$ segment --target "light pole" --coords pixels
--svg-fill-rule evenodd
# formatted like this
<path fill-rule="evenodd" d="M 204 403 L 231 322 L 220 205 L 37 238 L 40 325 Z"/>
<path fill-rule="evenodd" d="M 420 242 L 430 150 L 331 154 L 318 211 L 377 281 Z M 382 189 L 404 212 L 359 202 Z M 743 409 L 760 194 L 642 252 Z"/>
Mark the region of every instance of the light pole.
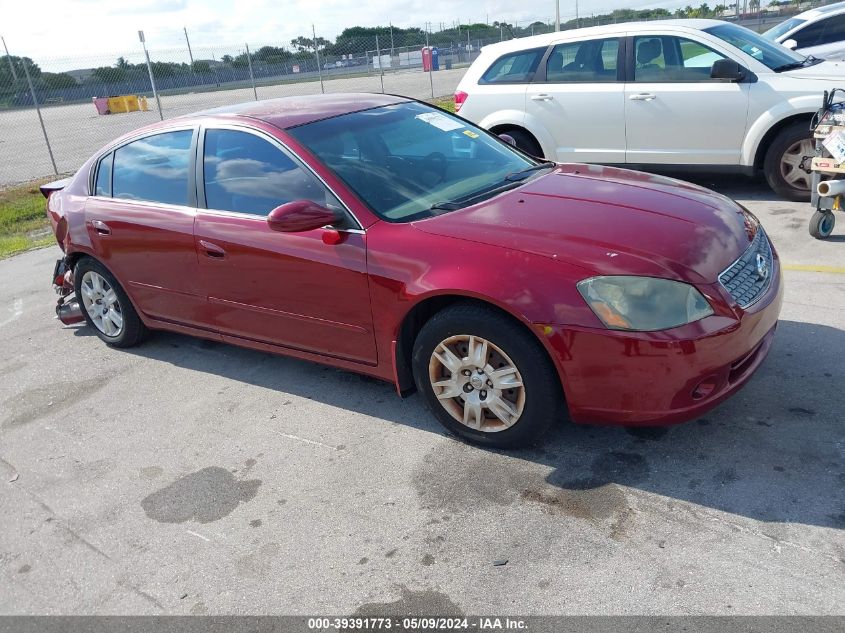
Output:
<path fill-rule="evenodd" d="M 555 13 L 555 31 L 560 31 L 560 0 L 556 0 Z"/>

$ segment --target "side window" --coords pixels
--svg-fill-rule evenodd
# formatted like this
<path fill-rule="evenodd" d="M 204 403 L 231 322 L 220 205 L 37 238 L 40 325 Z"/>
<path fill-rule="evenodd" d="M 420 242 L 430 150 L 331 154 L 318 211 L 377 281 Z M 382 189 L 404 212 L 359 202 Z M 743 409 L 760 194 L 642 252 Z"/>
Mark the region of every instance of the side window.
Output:
<path fill-rule="evenodd" d="M 190 152 L 193 134 L 193 130 L 182 130 L 158 134 L 134 141 L 117 149 L 114 154 L 113 175 L 113 197 L 179 205 L 188 205 L 188 174 L 190 162 Z"/>
<path fill-rule="evenodd" d="M 635 82 L 693 82 L 710 80 L 710 74 L 713 63 L 720 59 L 724 59 L 723 55 L 698 42 L 684 38 L 664 36 L 634 37 L 635 57 Z"/>
<path fill-rule="evenodd" d="M 831 43 L 845 41 L 845 14 L 841 14 L 828 19 L 829 24 L 825 33 L 825 43 Z"/>
<path fill-rule="evenodd" d="M 287 202 L 306 199 L 324 206 L 341 208 L 340 204 L 318 179 L 292 159 L 289 155 L 268 141 L 248 132 L 224 129 L 210 129 L 205 132 L 204 153 L 204 188 L 207 208 L 265 216 L 275 208 Z"/>
<path fill-rule="evenodd" d="M 825 27 L 824 31 L 819 40 L 818 45 L 822 45 L 827 44 L 845 41 L 845 14 L 830 17 L 824 20 Z"/>
<path fill-rule="evenodd" d="M 516 52 L 504 55 L 494 62 L 481 78 L 480 83 L 484 84 L 501 83 L 526 83 L 531 81 L 542 57 L 545 52 L 546 48 L 540 48 Z"/>
<path fill-rule="evenodd" d="M 826 36 L 826 27 L 829 20 L 820 20 L 804 27 L 792 35 L 790 39 L 794 39 L 797 43 L 798 48 L 805 48 L 819 45 L 823 43 Z"/>
<path fill-rule="evenodd" d="M 114 153 L 110 153 L 100 160 L 97 170 L 97 174 L 95 186 L 95 196 L 111 197 L 112 182 L 111 181 L 113 157 Z"/>
<path fill-rule="evenodd" d="M 617 80 L 617 58 L 619 47 L 619 39 L 605 39 L 559 44 L 555 46 L 547 61 L 546 70 L 546 80 L 551 83 L 558 82 L 612 82 Z"/>

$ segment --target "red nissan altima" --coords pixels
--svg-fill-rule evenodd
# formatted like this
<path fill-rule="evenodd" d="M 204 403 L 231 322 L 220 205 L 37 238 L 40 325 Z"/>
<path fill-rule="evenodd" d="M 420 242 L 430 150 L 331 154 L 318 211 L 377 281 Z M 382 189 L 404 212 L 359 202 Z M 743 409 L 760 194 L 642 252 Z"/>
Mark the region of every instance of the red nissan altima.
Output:
<path fill-rule="evenodd" d="M 778 257 L 757 218 L 730 199 L 688 183 L 626 170 L 538 161 L 459 117 L 404 97 L 356 94 L 280 99 L 221 108 L 152 125 L 113 142 L 89 160 L 72 179 L 44 186 L 50 220 L 65 257 L 57 262 L 53 277 L 61 296 L 57 312 L 64 323 L 85 320 L 105 343 L 118 348 L 137 345 L 149 330 L 168 330 L 328 364 L 391 381 L 402 395 L 417 389 L 443 426 L 466 439 L 495 447 L 528 442 L 566 411 L 576 423 L 663 425 L 694 419 L 738 390 L 762 362 L 772 342 L 783 295 Z"/>

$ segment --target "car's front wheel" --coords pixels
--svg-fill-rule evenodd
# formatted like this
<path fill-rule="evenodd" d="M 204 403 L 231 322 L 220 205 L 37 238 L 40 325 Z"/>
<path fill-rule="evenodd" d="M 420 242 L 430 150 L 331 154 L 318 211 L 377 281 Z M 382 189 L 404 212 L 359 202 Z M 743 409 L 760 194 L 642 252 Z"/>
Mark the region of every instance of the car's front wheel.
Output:
<path fill-rule="evenodd" d="M 424 325 L 416 339 L 413 352 L 413 367 L 417 388 L 434 414 L 448 430 L 472 442 L 494 447 L 511 447 L 525 444 L 537 438 L 561 412 L 562 394 L 557 373 L 544 349 L 524 328 L 493 308 L 475 304 L 456 304 L 436 314 Z"/>
<path fill-rule="evenodd" d="M 811 163 L 815 150 L 813 138 L 806 122 L 795 122 L 780 131 L 769 147 L 764 160 L 764 174 L 769 185 L 779 196 L 789 200 L 805 202 L 809 200 L 812 175 L 811 170 Z"/>
<path fill-rule="evenodd" d="M 84 257 L 76 265 L 74 271 L 74 283 L 76 295 L 80 301 L 86 321 L 95 331 L 98 337 L 110 346 L 125 348 L 136 345 L 145 337 L 146 329 L 123 289 L 114 277 L 102 264 L 90 257 Z"/>

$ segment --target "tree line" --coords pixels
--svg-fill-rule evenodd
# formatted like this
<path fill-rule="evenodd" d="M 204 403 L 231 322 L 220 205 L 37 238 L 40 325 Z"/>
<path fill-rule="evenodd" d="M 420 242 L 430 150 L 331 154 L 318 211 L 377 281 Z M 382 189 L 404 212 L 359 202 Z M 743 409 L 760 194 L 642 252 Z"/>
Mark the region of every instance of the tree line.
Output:
<path fill-rule="evenodd" d="M 421 46 L 425 44 L 446 48 L 486 40 L 521 37 L 551 31 L 554 25 L 539 21 L 523 26 L 506 22 L 495 21 L 491 24 L 483 23 L 455 24 L 432 33 L 418 27 L 404 28 L 388 26 L 366 27 L 357 26 L 344 29 L 333 41 L 320 37 L 300 36 L 291 40 L 288 46 L 263 46 L 250 53 L 249 60 L 246 52 L 220 57 L 220 63 L 231 68 L 246 68 L 251 61 L 254 65 L 274 65 L 289 64 L 312 59 L 316 51 L 325 59 L 371 56 L 378 48 L 384 52 L 392 49 Z M 717 4 L 711 8 L 706 2 L 696 7 L 689 5 L 672 12 L 665 9 L 621 9 L 588 18 L 571 19 L 560 25 L 563 30 L 591 24 L 670 18 L 706 18 L 721 17 L 729 9 L 734 10 L 736 5 Z M 80 83 L 70 74 L 44 72 L 28 57 L 7 56 L 0 65 L 0 88 L 5 93 L 27 90 L 24 67 L 28 70 L 36 89 L 58 89 L 75 87 Z M 114 65 L 94 68 L 88 83 L 117 83 L 146 77 L 148 73 L 146 64 L 132 64 L 121 56 Z M 215 72 L 208 60 L 198 60 L 191 64 L 174 62 L 152 61 L 151 65 L 154 76 L 158 78 L 170 77 L 184 74 L 207 74 Z M 768 6 L 799 5 L 800 0 L 769 0 Z M 749 11 L 757 11 L 760 7 L 760 0 L 748 0 Z"/>

